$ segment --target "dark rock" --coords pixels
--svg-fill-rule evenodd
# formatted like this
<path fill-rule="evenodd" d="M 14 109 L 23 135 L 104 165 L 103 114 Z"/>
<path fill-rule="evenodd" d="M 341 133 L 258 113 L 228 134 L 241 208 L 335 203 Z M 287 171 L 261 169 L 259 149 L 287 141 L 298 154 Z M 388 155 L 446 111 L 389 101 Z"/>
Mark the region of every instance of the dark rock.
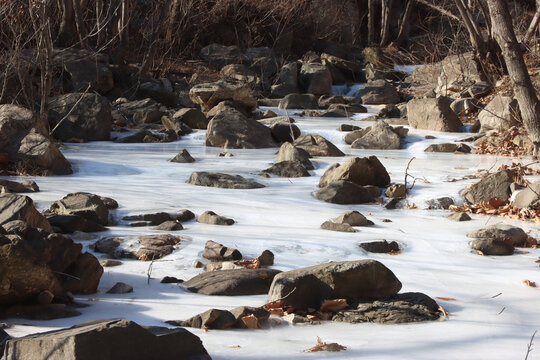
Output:
<path fill-rule="evenodd" d="M 197 84 L 190 89 L 189 96 L 194 103 L 200 105 L 204 111 L 208 111 L 223 101 L 230 100 L 234 101 L 239 106 L 246 111 L 250 112 L 256 109 L 257 105 L 257 101 L 253 94 L 252 90 L 246 85 L 224 80 L 221 80 L 213 83 Z"/>
<path fill-rule="evenodd" d="M 359 139 L 368 133 L 371 129 L 371 127 L 366 127 L 368 128 L 361 129 L 357 129 L 347 134 L 346 134 L 344 139 L 347 144 L 350 145 L 356 140 Z"/>
<path fill-rule="evenodd" d="M 362 300 L 383 300 L 393 297 L 401 288 L 401 283 L 389 269 L 379 262 L 374 260 L 360 260 L 356 261 L 333 262 L 281 273 L 275 276 L 270 289 L 268 302 L 280 300 L 287 306 L 291 306 L 297 309 L 319 308 L 323 300 L 343 298 L 350 302 Z"/>
<path fill-rule="evenodd" d="M 387 253 L 396 252 L 400 251 L 400 247 L 398 243 L 394 241 L 388 242 L 385 240 L 380 241 L 376 241 L 364 243 L 360 243 L 359 246 L 363 249 L 368 252 L 375 253 Z"/>
<path fill-rule="evenodd" d="M 504 202 L 508 201 L 511 195 L 510 186 L 514 181 L 514 171 L 512 170 L 506 169 L 487 176 L 477 183 L 471 185 L 462 192 L 462 195 L 468 203 L 488 202 L 491 198 L 498 197 Z"/>
<path fill-rule="evenodd" d="M 184 108 L 179 110 L 173 115 L 171 120 L 172 124 L 172 127 L 168 127 L 164 122 L 165 128 L 170 128 L 178 130 L 182 127 L 177 123 L 182 123 L 186 125 L 192 129 L 207 129 L 208 124 L 208 120 L 204 114 L 200 110 L 191 108 Z"/>
<path fill-rule="evenodd" d="M 242 319 L 244 317 L 253 316 L 257 319 L 258 323 L 262 323 L 267 321 L 270 317 L 270 313 L 265 309 L 261 307 L 240 306 L 229 311 L 235 317 L 237 321 L 234 327 L 239 328 L 246 329 L 248 328 Z"/>
<path fill-rule="evenodd" d="M 182 209 L 176 214 L 171 215 L 171 217 L 172 219 L 177 221 L 184 222 L 191 220 L 195 218 L 195 214 L 189 210 L 187 209 Z"/>
<path fill-rule="evenodd" d="M 212 211 L 206 211 L 198 217 L 197 221 L 201 223 L 213 225 L 232 225 L 236 222 L 233 219 L 218 215 Z"/>
<path fill-rule="evenodd" d="M 450 101 L 444 97 L 435 98 L 413 99 L 407 103 L 407 115 L 409 124 L 415 128 L 437 131 L 450 132 L 459 132 L 462 124 L 458 117 L 450 107 Z"/>
<path fill-rule="evenodd" d="M 55 214 L 47 217 L 48 222 L 54 227 L 61 230 L 62 233 L 73 233 L 77 231 L 88 232 L 99 232 L 107 230 L 105 227 L 94 221 L 90 221 L 80 216 L 76 215 L 59 215 Z"/>
<path fill-rule="evenodd" d="M 215 242 L 211 240 L 206 242 L 204 250 L 201 256 L 212 261 L 219 261 L 240 260 L 242 259 L 242 255 L 237 249 L 231 248 L 226 247 L 221 244 Z"/>
<path fill-rule="evenodd" d="M 334 220 L 336 223 L 341 224 L 348 224 L 351 226 L 367 226 L 374 225 L 374 223 L 366 218 L 366 217 L 359 212 L 357 211 L 349 211 L 344 213 L 335 219 Z"/>
<path fill-rule="evenodd" d="M 109 213 L 108 208 L 100 196 L 94 194 L 79 192 L 70 194 L 59 200 L 53 203 L 50 207 L 50 209 L 53 213 L 61 215 L 78 215 L 90 221 L 103 225 L 108 225 L 108 217 Z"/>
<path fill-rule="evenodd" d="M 358 103 L 350 103 L 348 104 L 331 104 L 328 108 L 328 112 L 333 112 L 337 115 L 340 114 L 344 115 L 341 117 L 349 117 L 354 114 L 361 113 L 367 113 L 367 108 Z"/>
<path fill-rule="evenodd" d="M 463 221 L 468 221 L 472 220 L 470 216 L 466 213 L 461 212 L 457 213 L 453 213 L 449 215 L 448 215 L 445 217 L 451 220 L 460 222 Z"/>
<path fill-rule="evenodd" d="M 184 280 L 169 276 L 166 276 L 161 279 L 160 283 L 167 284 L 174 283 L 178 284 L 179 283 L 183 283 L 184 281 Z"/>
<path fill-rule="evenodd" d="M 136 215 L 126 216 L 122 218 L 122 220 L 131 221 L 138 221 L 145 222 L 143 226 L 150 225 L 156 226 L 161 224 L 167 221 L 172 220 L 171 216 L 167 213 L 163 212 L 158 213 L 142 214 Z"/>
<path fill-rule="evenodd" d="M 314 169 L 313 165 L 310 160 L 310 156 L 308 152 L 301 148 L 295 146 L 290 143 L 284 143 L 280 148 L 278 152 L 277 158 L 277 162 L 292 161 L 297 161 L 302 163 L 307 170 L 312 170 Z"/>
<path fill-rule="evenodd" d="M 449 209 L 451 205 L 454 205 L 454 200 L 450 197 L 440 197 L 442 198 L 432 199 L 427 201 L 426 203 L 429 209 Z"/>
<path fill-rule="evenodd" d="M 65 279 L 63 285 L 64 289 L 75 294 L 92 294 L 96 292 L 103 272 L 103 269 L 96 257 L 89 253 L 83 253 L 77 257 L 75 262 L 68 267 L 65 272 L 72 276 Z"/>
<path fill-rule="evenodd" d="M 390 184 L 390 177 L 388 173 L 377 157 L 373 156 L 365 158 L 350 158 L 342 164 L 337 163 L 330 166 L 324 173 L 319 182 L 319 187 L 324 187 L 334 182 L 343 180 L 354 183 L 358 185 L 372 185 L 380 187 L 384 187 Z"/>
<path fill-rule="evenodd" d="M 1 179 L 0 180 L 0 186 L 6 187 L 5 188 L 9 191 L 7 192 L 22 193 L 35 192 L 39 192 L 39 188 L 38 186 L 34 181 L 30 180 L 26 180 L 19 183 L 19 182 Z"/>
<path fill-rule="evenodd" d="M 385 195 L 390 198 L 400 198 L 404 197 L 407 193 L 407 189 L 405 185 L 403 184 L 392 184 L 385 190 Z"/>
<path fill-rule="evenodd" d="M 218 70 L 229 64 L 233 64 L 240 63 L 244 60 L 244 56 L 240 50 L 237 46 L 227 46 L 213 43 L 201 49 L 199 54 L 202 59 L 206 61 L 212 66 Z"/>
<path fill-rule="evenodd" d="M 483 132 L 491 130 L 506 130 L 519 124 L 519 108 L 517 100 L 511 97 L 499 95 L 496 95 L 485 107 L 478 115 L 478 119 L 481 125 L 480 132 Z"/>
<path fill-rule="evenodd" d="M 165 321 L 170 325 L 205 329 L 220 330 L 224 330 L 233 327 L 236 323 L 236 319 L 233 314 L 226 310 L 215 309 L 211 309 L 203 313 L 196 315 L 188 320 L 182 321 Z"/>
<path fill-rule="evenodd" d="M 468 237 L 482 239 L 491 239 L 504 241 L 512 246 L 519 246 L 523 245 L 526 241 L 528 237 L 527 233 L 523 229 L 509 225 L 505 224 L 499 224 L 480 229 L 478 229 L 468 234 Z"/>
<path fill-rule="evenodd" d="M 7 308 L 3 315 L 6 317 L 12 317 L 33 320 L 45 321 L 73 317 L 81 315 L 81 313 L 75 309 L 64 304 L 47 304 L 45 305 L 17 305 Z M 13 359 L 26 359 L 23 357 L 16 357 Z M 43 360 L 51 358 L 44 357 Z M 8 345 L 6 342 L 6 348 Z M 30 357 L 29 359 L 34 359 Z"/>
<path fill-rule="evenodd" d="M 284 161 L 276 163 L 269 168 L 262 171 L 264 172 L 276 175 L 282 177 L 294 178 L 301 177 L 306 177 L 310 176 L 310 174 L 302 163 L 298 161 Z"/>
<path fill-rule="evenodd" d="M 302 135 L 295 140 L 293 144 L 296 147 L 304 150 L 309 153 L 310 156 L 323 156 L 338 157 L 346 155 L 333 144 L 321 136 L 317 135 L 307 134 L 309 135 Z"/>
<path fill-rule="evenodd" d="M 305 63 L 301 66 L 298 82 L 301 89 L 305 92 L 309 94 L 321 95 L 330 93 L 332 85 L 332 76 L 330 72 L 327 67 L 321 64 L 317 63 Z"/>
<path fill-rule="evenodd" d="M 393 298 L 386 300 L 379 300 L 372 302 L 362 302 L 355 306 L 338 312 L 331 320 L 335 321 L 353 323 L 361 323 L 365 322 L 385 324 L 395 324 L 438 320 L 442 316 L 436 301 L 424 294 L 420 293 L 404 293 L 395 295 Z"/>
<path fill-rule="evenodd" d="M 325 222 L 321 224 L 320 228 L 326 230 L 336 231 L 341 232 L 355 232 L 354 228 L 350 225 L 348 224 L 329 222 L 331 221 L 325 221 Z"/>
<path fill-rule="evenodd" d="M 309 94 L 304 94 L 292 93 L 285 96 L 279 103 L 278 107 L 281 109 L 318 109 L 318 99 L 315 95 Z"/>
<path fill-rule="evenodd" d="M 290 123 L 277 122 L 270 126 L 272 136 L 274 140 L 278 143 L 292 142 L 300 136 L 301 132 L 299 128 L 295 125 Z"/>
<path fill-rule="evenodd" d="M 40 305 L 46 305 L 51 304 L 55 296 L 50 291 L 46 290 L 44 290 L 37 296 L 37 300 Z"/>
<path fill-rule="evenodd" d="M 497 256 L 512 255 L 514 251 L 514 247 L 510 244 L 502 240 L 496 239 L 476 239 L 471 242 L 471 247 L 473 250 L 480 251 L 484 255 L 493 255 Z"/>
<path fill-rule="evenodd" d="M 358 130 L 361 128 L 359 127 L 354 125 L 346 124 L 341 124 L 338 129 L 338 131 L 346 132 L 355 131 L 353 130 Z"/>
<path fill-rule="evenodd" d="M 96 320 L 81 324 L 68 329 L 58 330 L 28 336 L 11 340 L 6 343 L 5 356 L 10 359 L 28 360 L 32 359 L 41 360 L 51 359 L 74 360 L 112 360 L 123 359 L 140 360 L 155 359 L 170 360 L 177 359 L 210 360 L 210 357 L 204 348 L 199 338 L 184 329 L 169 329 L 157 327 L 144 328 L 130 320 L 115 320 Z"/>
<path fill-rule="evenodd" d="M 215 187 L 219 188 L 236 189 L 252 189 L 261 188 L 265 186 L 255 181 L 250 179 L 246 179 L 239 175 L 231 175 L 222 173 L 204 172 L 193 172 L 188 181 L 189 184 L 201 186 Z"/>
<path fill-rule="evenodd" d="M 32 199 L 24 195 L 8 194 L 0 194 L 0 226 L 14 220 L 21 220 L 33 227 L 41 228 L 49 232 L 53 232 L 51 226 L 45 217 L 37 211 L 33 204 Z"/>
<path fill-rule="evenodd" d="M 175 157 L 170 160 L 171 162 L 182 163 L 191 163 L 195 162 L 195 160 L 189 153 L 186 149 L 183 149 L 182 151 L 178 153 Z"/>
<path fill-rule="evenodd" d="M 255 259 L 259 260 L 261 266 L 270 266 L 274 264 L 274 254 L 269 250 L 265 250 Z"/>
<path fill-rule="evenodd" d="M 468 145 L 464 144 L 446 143 L 442 143 L 444 144 L 432 144 L 427 147 L 424 151 L 425 152 L 447 152 L 451 153 L 456 152 L 466 153 L 470 153 L 471 149 Z"/>
<path fill-rule="evenodd" d="M 122 294 L 129 293 L 133 292 L 133 287 L 125 283 L 121 282 L 117 282 L 112 288 L 107 291 L 107 293 L 112 294 Z"/>
<path fill-rule="evenodd" d="M 106 254 L 110 257 L 114 258 L 119 257 L 123 257 L 121 252 L 117 252 L 117 248 L 124 242 L 124 239 L 116 237 L 114 238 L 107 237 L 109 238 L 104 238 L 99 240 L 93 245 L 94 251 Z"/>
<path fill-rule="evenodd" d="M 335 181 L 324 187 L 312 195 L 319 200 L 339 204 L 360 204 L 367 203 L 373 200 L 374 197 L 371 191 L 365 187 L 348 181 Z"/>
<path fill-rule="evenodd" d="M 138 242 L 143 246 L 136 252 L 136 257 L 140 260 L 148 261 L 158 259 L 170 254 L 174 251 L 174 247 L 181 242 L 181 237 L 168 234 L 160 234 L 158 235 L 152 235 L 142 236 L 138 238 Z"/>
<path fill-rule="evenodd" d="M 399 95 L 395 86 L 389 83 L 385 80 L 376 80 L 368 82 L 367 86 L 359 90 L 358 95 L 362 100 L 362 104 L 369 104 L 373 105 L 382 104 L 396 104 L 400 102 Z"/>
<path fill-rule="evenodd" d="M 173 220 L 169 220 L 162 223 L 155 228 L 155 230 L 166 231 L 176 231 L 183 230 L 183 226 L 178 222 Z"/>
<path fill-rule="evenodd" d="M 382 118 L 400 118 L 401 116 L 401 112 L 399 108 L 394 104 L 389 104 L 379 111 L 378 116 Z"/>
<path fill-rule="evenodd" d="M 269 269 L 235 269 L 229 270 L 214 271 L 202 273 L 185 282 L 184 286 L 190 291 L 206 295 L 218 295 L 233 296 L 248 295 L 267 294 L 273 279 L 281 271 Z"/>

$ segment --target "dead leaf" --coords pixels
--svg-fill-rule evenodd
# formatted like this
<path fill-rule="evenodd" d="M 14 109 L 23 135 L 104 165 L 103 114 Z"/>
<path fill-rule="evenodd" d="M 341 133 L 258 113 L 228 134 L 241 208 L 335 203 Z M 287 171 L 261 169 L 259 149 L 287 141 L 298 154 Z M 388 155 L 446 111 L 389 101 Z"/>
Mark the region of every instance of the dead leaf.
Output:
<path fill-rule="evenodd" d="M 341 345 L 337 343 L 330 343 L 328 344 L 324 342 L 318 337 L 317 338 L 317 344 L 313 347 L 304 351 L 309 352 L 318 352 L 322 351 L 337 352 L 342 351 L 347 349 L 346 347 Z"/>
<path fill-rule="evenodd" d="M 522 283 L 527 286 L 536 288 L 536 283 L 529 280 L 523 280 Z"/>
<path fill-rule="evenodd" d="M 440 300 L 447 301 L 456 301 L 456 299 L 455 298 L 447 297 L 437 297 L 435 298 Z"/>
<path fill-rule="evenodd" d="M 347 308 L 349 305 L 346 299 L 334 299 L 332 300 L 325 300 L 322 304 L 320 308 L 321 313 L 322 312 L 328 312 L 326 311 L 335 312 Z"/>
<path fill-rule="evenodd" d="M 402 253 L 402 251 L 400 250 L 393 250 L 388 253 L 390 255 L 398 255 Z"/>
<path fill-rule="evenodd" d="M 442 313 L 443 317 L 444 318 L 448 318 L 449 315 L 447 311 L 441 306 L 439 306 L 438 310 Z"/>
<path fill-rule="evenodd" d="M 476 253 L 481 256 L 485 256 L 485 255 L 482 251 L 478 250 L 477 249 Z"/>
<path fill-rule="evenodd" d="M 418 206 L 414 203 L 412 204 L 408 204 L 406 207 L 407 210 L 418 209 Z"/>
<path fill-rule="evenodd" d="M 241 346 L 239 345 L 232 345 L 228 347 L 232 348 L 241 348 Z"/>
<path fill-rule="evenodd" d="M 252 260 L 243 260 L 235 261 L 234 264 L 241 266 L 245 268 L 252 269 L 257 269 L 261 267 L 260 261 L 258 259 L 254 259 Z"/>
<path fill-rule="evenodd" d="M 250 316 L 245 316 L 241 318 L 242 322 L 245 324 L 248 329 L 261 329 L 261 327 L 257 318 L 253 315 L 248 315 Z"/>

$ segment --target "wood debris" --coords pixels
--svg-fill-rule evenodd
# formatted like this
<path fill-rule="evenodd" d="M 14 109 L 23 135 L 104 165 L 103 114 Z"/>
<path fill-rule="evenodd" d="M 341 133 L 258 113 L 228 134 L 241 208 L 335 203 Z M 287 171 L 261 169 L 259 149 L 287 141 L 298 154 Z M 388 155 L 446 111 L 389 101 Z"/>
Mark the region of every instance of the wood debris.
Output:
<path fill-rule="evenodd" d="M 456 301 L 456 299 L 451 297 L 434 297 L 437 299 L 445 301 Z"/>
<path fill-rule="evenodd" d="M 337 343 L 330 343 L 322 342 L 322 341 L 319 336 L 318 338 L 317 336 L 317 343 L 318 344 L 304 351 L 308 352 L 318 352 L 322 351 L 335 352 L 343 351 L 347 349 L 346 347 L 341 345 Z"/>
<path fill-rule="evenodd" d="M 247 316 L 241 317 L 241 321 L 245 324 L 248 329 L 261 329 L 261 324 L 260 326 L 259 321 L 254 315 L 251 315 Z"/>

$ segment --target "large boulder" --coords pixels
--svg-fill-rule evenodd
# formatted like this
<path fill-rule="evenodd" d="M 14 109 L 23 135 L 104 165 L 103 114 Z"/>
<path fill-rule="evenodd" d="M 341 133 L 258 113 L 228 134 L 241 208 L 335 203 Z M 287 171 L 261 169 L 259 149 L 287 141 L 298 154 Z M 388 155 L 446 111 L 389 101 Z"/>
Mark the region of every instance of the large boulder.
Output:
<path fill-rule="evenodd" d="M 176 245 L 180 243 L 182 238 L 179 236 L 175 236 L 168 234 L 159 234 L 153 235 L 142 236 L 138 238 L 138 242 L 143 246 L 137 251 L 136 256 L 139 260 L 150 261 L 161 258 L 172 253 L 174 250 Z"/>
<path fill-rule="evenodd" d="M 267 294 L 273 279 L 281 271 L 270 269 L 233 269 L 231 270 L 225 270 L 206 272 L 202 273 L 183 283 L 187 290 L 201 294 L 208 295 L 218 295 L 231 296 L 250 295 Z"/>
<path fill-rule="evenodd" d="M 311 94 L 306 94 L 290 93 L 283 98 L 279 103 L 278 107 L 281 109 L 318 109 L 318 99 L 315 95 Z"/>
<path fill-rule="evenodd" d="M 292 161 L 296 161 L 302 163 L 307 170 L 312 170 L 314 169 L 313 165 L 309 159 L 311 157 L 307 151 L 301 148 L 297 147 L 290 143 L 286 141 L 280 148 L 277 155 L 277 162 Z"/>
<path fill-rule="evenodd" d="M 384 187 L 390 184 L 390 177 L 385 168 L 375 155 L 370 157 L 360 158 L 357 157 L 349 159 L 342 164 L 337 163 L 330 166 L 323 175 L 319 182 L 319 187 L 325 187 L 334 182 L 343 180 L 351 182 L 361 186 L 372 185 L 380 187 Z"/>
<path fill-rule="evenodd" d="M 97 223 L 101 225 L 107 225 L 108 223 L 109 209 L 102 197 L 94 194 L 82 192 L 72 193 L 67 195 L 63 198 L 51 204 L 50 209 L 52 213 L 63 215 L 75 215 L 80 216 L 89 221 Z"/>
<path fill-rule="evenodd" d="M 49 123 L 54 137 L 64 141 L 80 140 L 87 141 L 100 141 L 109 140 L 112 122 L 111 106 L 108 100 L 104 97 L 95 93 L 71 93 L 53 97 L 49 102 Z"/>
<path fill-rule="evenodd" d="M 481 126 L 480 132 L 491 130 L 506 130 L 518 124 L 519 116 L 519 110 L 517 100 L 511 97 L 499 95 L 496 95 L 477 116 Z"/>
<path fill-rule="evenodd" d="M 114 360 L 121 359 L 144 360 L 152 359 L 173 360 L 179 359 L 202 360 L 207 360 L 211 359 L 199 338 L 183 328 L 169 329 L 162 327 L 143 327 L 130 320 L 114 319 L 112 320 L 96 320 L 88 322 L 65 329 L 30 335 L 25 337 L 9 340 L 6 344 L 4 355 L 5 359 L 32 360 L 51 360 L 55 359 L 70 360 Z"/>
<path fill-rule="evenodd" d="M 448 132 L 459 132 L 462 124 L 455 112 L 450 108 L 451 100 L 445 97 L 413 99 L 407 103 L 407 113 L 409 125 L 415 128 L 437 131 Z"/>
<path fill-rule="evenodd" d="M 230 81 L 221 80 L 213 83 L 207 83 L 196 85 L 189 90 L 190 97 L 194 103 L 201 105 L 204 111 L 208 111 L 221 102 L 227 100 L 231 100 L 241 106 L 247 111 L 253 111 L 257 106 L 257 101 L 250 88 L 242 84 L 238 84 Z"/>
<path fill-rule="evenodd" d="M 461 54 L 448 56 L 440 63 L 441 69 L 439 74 L 436 92 L 442 95 L 447 96 L 457 92 L 461 92 L 471 86 L 472 84 L 482 82 L 487 80 L 478 61 L 473 53 L 471 52 Z"/>
<path fill-rule="evenodd" d="M 25 180 L 19 183 L 15 181 L 0 179 L 0 188 L 2 187 L 9 192 L 24 193 L 35 192 L 39 192 L 39 188 L 37 184 L 32 180 Z"/>
<path fill-rule="evenodd" d="M 53 49 L 53 59 L 54 65 L 63 68 L 67 74 L 69 84 L 68 91 L 77 92 L 82 92 L 87 91 L 92 92 L 96 91 L 103 94 L 113 89 L 114 85 L 113 73 L 109 66 L 109 60 L 107 55 L 84 49 L 71 48 L 57 49 Z"/>
<path fill-rule="evenodd" d="M 199 54 L 202 59 L 206 61 L 212 66 L 217 69 L 222 69 L 225 65 L 239 63 L 243 62 L 244 56 L 240 50 L 237 46 L 227 46 L 219 44 L 214 43 L 207 46 L 201 49 Z"/>
<path fill-rule="evenodd" d="M 46 130 L 36 122 L 31 111 L 15 105 L 4 104 L 0 106 L 0 149 L 4 152 L 8 154 L 9 162 L 25 169 L 29 172 L 44 175 L 48 174 L 63 175 L 72 173 L 71 165 L 65 158 L 56 146 L 46 135 Z"/>
<path fill-rule="evenodd" d="M 207 146 L 227 148 L 238 148 L 245 149 L 266 148 L 277 146 L 272 137 L 271 129 L 254 120 L 249 119 L 240 112 L 234 109 L 226 109 L 221 111 L 216 115 L 212 119 L 209 123 L 205 142 Z"/>
<path fill-rule="evenodd" d="M 43 229 L 49 232 L 52 232 L 52 227 L 45 217 L 34 207 L 32 199 L 27 196 L 12 194 L 0 194 L 0 226 L 5 224 L 11 221 L 18 220 L 24 221 L 26 223 L 30 226 Z"/>
<path fill-rule="evenodd" d="M 258 81 L 257 73 L 249 69 L 243 64 L 230 64 L 223 67 L 220 72 L 226 78 L 248 84 L 256 85 Z"/>
<path fill-rule="evenodd" d="M 265 186 L 251 179 L 247 179 L 239 175 L 231 175 L 222 173 L 204 172 L 193 172 L 188 181 L 189 184 L 201 186 L 215 187 L 219 188 L 236 189 L 250 189 L 261 188 Z"/>
<path fill-rule="evenodd" d="M 332 86 L 332 77 L 330 72 L 326 66 L 318 63 L 304 63 L 300 70 L 299 83 L 301 90 L 307 93 L 317 95 L 329 94 Z"/>
<path fill-rule="evenodd" d="M 121 101 L 117 100 L 114 105 L 113 117 L 117 121 L 123 122 L 127 119 L 136 124 L 148 124 L 159 123 L 162 117 L 166 114 L 158 103 L 154 100 L 150 98 L 147 98 L 139 100 L 129 101 L 126 98 Z"/>
<path fill-rule="evenodd" d="M 174 114 L 169 123 L 163 120 L 169 118 L 163 116 L 162 121 L 166 128 L 181 129 L 181 123 L 186 125 L 193 129 L 207 129 L 208 124 L 208 120 L 205 115 L 201 111 L 197 109 L 188 108 L 184 108 L 179 110 Z"/>
<path fill-rule="evenodd" d="M 290 306 L 299 309 L 313 308 L 318 309 L 324 300 L 333 299 L 345 299 L 349 302 L 364 300 L 387 300 L 398 293 L 402 285 L 393 272 L 381 263 L 374 260 L 359 260 L 355 261 L 332 262 L 280 273 L 275 276 L 268 294 L 268 302 L 281 301 L 286 306 Z"/>
<path fill-rule="evenodd" d="M 313 196 L 319 200 L 332 203 L 341 204 L 361 204 L 371 202 L 375 197 L 374 192 L 370 188 L 359 185 L 349 181 L 336 181 L 329 184 L 313 194 Z"/>
<path fill-rule="evenodd" d="M 306 135 L 301 135 L 294 141 L 293 145 L 297 148 L 304 150 L 311 156 L 339 157 L 346 155 L 329 141 L 323 137 L 319 135 L 308 134 Z"/>
<path fill-rule="evenodd" d="M 506 169 L 487 176 L 480 181 L 467 187 L 462 193 L 462 195 L 468 203 L 488 202 L 492 198 L 498 197 L 504 202 L 508 201 L 511 195 L 511 190 L 510 186 L 514 181 L 514 176 L 515 172 L 512 170 Z"/>
<path fill-rule="evenodd" d="M 479 239 L 490 239 L 503 241 L 507 243 L 512 246 L 522 246 L 527 240 L 528 236 L 526 232 L 521 228 L 513 226 L 506 224 L 499 224 L 475 230 L 468 234 L 468 237 Z"/>
<path fill-rule="evenodd" d="M 400 102 L 400 98 L 398 93 L 396 87 L 385 80 L 380 80 L 370 81 L 366 86 L 359 90 L 358 95 L 362 100 L 363 104 L 379 105 L 380 104 L 396 104 Z"/>
<path fill-rule="evenodd" d="M 296 60 L 283 65 L 279 73 L 278 78 L 277 84 L 271 87 L 271 92 L 273 96 L 281 98 L 291 94 L 299 93 L 298 84 L 298 70 L 299 64 Z"/>
<path fill-rule="evenodd" d="M 378 121 L 371 127 L 370 131 L 352 143 L 351 147 L 355 149 L 400 149 L 401 143 L 399 135 L 395 133 L 390 125 L 383 121 Z"/>

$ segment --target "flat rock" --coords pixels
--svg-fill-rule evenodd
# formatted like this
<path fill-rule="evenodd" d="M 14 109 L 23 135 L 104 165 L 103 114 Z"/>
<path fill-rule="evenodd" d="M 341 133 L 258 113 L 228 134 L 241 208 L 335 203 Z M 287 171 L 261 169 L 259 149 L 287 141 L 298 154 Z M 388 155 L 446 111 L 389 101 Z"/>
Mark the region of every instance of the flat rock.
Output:
<path fill-rule="evenodd" d="M 424 151 L 425 152 L 441 152 L 446 153 L 444 152 L 450 153 L 457 152 L 466 153 L 470 153 L 471 149 L 468 145 L 462 143 L 458 144 L 452 143 L 442 143 L 440 144 L 432 144 L 427 147 Z"/>
<path fill-rule="evenodd" d="M 468 237 L 472 238 L 483 239 L 491 239 L 504 241 L 513 246 L 519 246 L 523 245 L 526 241 L 528 237 L 527 233 L 523 229 L 509 225 L 505 224 L 498 224 L 495 225 L 476 230 L 468 234 Z"/>
<path fill-rule="evenodd" d="M 490 239 L 476 239 L 471 242 L 471 247 L 472 249 L 480 252 L 484 255 L 493 255 L 497 256 L 512 255 L 514 252 L 514 247 L 510 244 L 502 240 L 488 238 Z"/>
<path fill-rule="evenodd" d="M 468 203 L 488 202 L 491 198 L 498 197 L 504 202 L 508 201 L 511 195 L 510 186 L 514 181 L 514 171 L 512 170 L 506 169 L 487 176 L 478 182 L 467 187 L 462 193 L 462 195 Z"/>
<path fill-rule="evenodd" d="M 215 187 L 219 188 L 236 189 L 252 189 L 261 188 L 265 187 L 265 186 L 253 180 L 245 178 L 239 175 L 231 175 L 222 173 L 206 172 L 193 172 L 188 181 L 189 184 L 201 186 Z"/>
<path fill-rule="evenodd" d="M 179 236 L 175 236 L 168 234 L 159 234 L 155 235 L 140 236 L 137 241 L 143 246 L 137 251 L 136 256 L 139 260 L 148 261 L 158 259 L 170 254 L 174 251 L 176 245 L 180 243 L 182 238 Z"/>
<path fill-rule="evenodd" d="M 339 204 L 361 204 L 370 202 L 374 199 L 373 192 L 365 186 L 362 186 L 349 181 L 337 181 L 331 183 L 328 185 L 313 193 L 313 196 L 319 200 Z"/>
<path fill-rule="evenodd" d="M 155 228 L 155 230 L 166 231 L 176 231 L 183 230 L 183 225 L 178 222 L 173 220 L 169 220 L 162 223 Z"/>
<path fill-rule="evenodd" d="M 351 225 L 343 223 L 336 223 L 328 221 L 325 221 L 325 222 L 321 224 L 320 228 L 326 230 L 336 231 L 341 232 L 355 232 L 354 228 Z"/>
<path fill-rule="evenodd" d="M 216 242 L 210 240 L 206 242 L 204 250 L 201 256 L 212 261 L 223 261 L 238 260 L 242 259 L 242 255 L 239 250 L 234 248 L 230 248 Z"/>
<path fill-rule="evenodd" d="M 302 135 L 296 139 L 293 143 L 295 147 L 305 150 L 311 156 L 316 156 L 339 157 L 346 155 L 333 144 L 321 136 L 317 135 L 307 134 L 309 135 Z"/>
<path fill-rule="evenodd" d="M 206 295 L 218 295 L 233 296 L 248 295 L 267 294 L 273 279 L 281 271 L 270 269 L 234 269 L 232 270 L 225 270 L 208 272 L 202 273 L 187 281 L 183 285 L 190 291 Z"/>
<path fill-rule="evenodd" d="M 364 215 L 357 211 L 347 211 L 336 218 L 333 220 L 337 223 L 342 224 L 348 224 L 352 226 L 367 226 L 374 225 L 374 223 L 366 218 Z"/>
<path fill-rule="evenodd" d="M 451 220 L 460 222 L 463 221 L 468 221 L 472 220 L 470 216 L 466 213 L 462 212 L 456 212 L 458 213 L 453 213 L 446 216 L 446 218 L 450 219 Z"/>
<path fill-rule="evenodd" d="M 263 172 L 273 174 L 282 177 L 294 178 L 301 177 L 306 177 L 310 176 L 310 175 L 303 163 L 298 161 L 281 161 L 271 166 L 270 168 L 263 170 Z"/>
<path fill-rule="evenodd" d="M 385 240 L 380 241 L 375 241 L 358 244 L 363 249 L 368 252 L 375 253 L 387 253 L 396 252 L 400 251 L 400 247 L 398 243 L 394 241 L 389 242 Z"/>
<path fill-rule="evenodd" d="M 32 199 L 25 195 L 9 194 L 0 194 L 0 226 L 14 220 L 22 220 L 30 226 L 44 229 L 49 232 L 52 232 L 52 227 L 45 217 L 40 213 L 37 210 L 34 206 Z"/>
<path fill-rule="evenodd" d="M 218 215 L 212 211 L 206 211 L 200 215 L 197 220 L 201 223 L 212 225 L 232 225 L 236 222 L 233 219 Z"/>
<path fill-rule="evenodd" d="M 132 286 L 122 282 L 117 282 L 112 288 L 107 291 L 107 293 L 112 294 L 122 294 L 129 293 L 133 292 L 133 288 Z"/>

